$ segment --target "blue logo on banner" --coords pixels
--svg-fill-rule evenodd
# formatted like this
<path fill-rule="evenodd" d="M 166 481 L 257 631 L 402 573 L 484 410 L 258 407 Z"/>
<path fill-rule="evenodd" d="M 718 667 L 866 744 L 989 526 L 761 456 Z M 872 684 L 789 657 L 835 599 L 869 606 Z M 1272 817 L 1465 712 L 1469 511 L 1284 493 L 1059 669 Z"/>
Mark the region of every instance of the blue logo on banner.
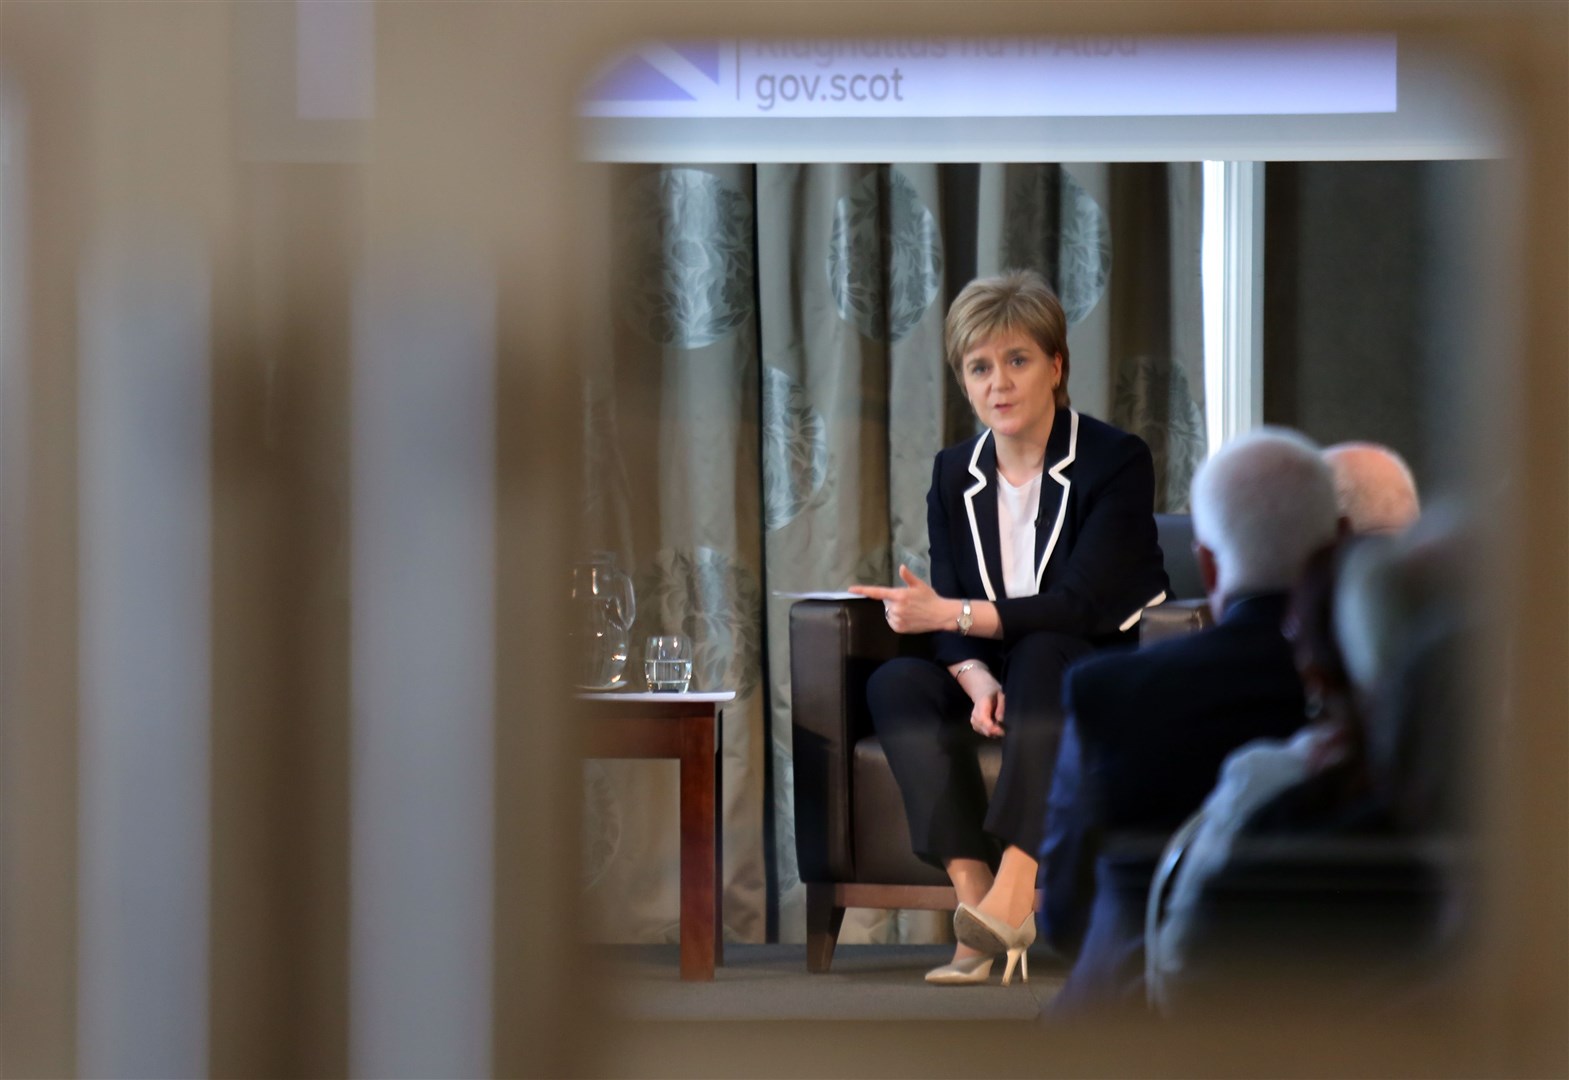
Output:
<path fill-rule="evenodd" d="M 669 43 L 655 42 L 641 47 L 617 60 L 589 89 L 585 97 L 592 101 L 697 101 L 701 93 L 709 93 L 718 88 L 720 65 L 720 47 L 718 43 Z"/>

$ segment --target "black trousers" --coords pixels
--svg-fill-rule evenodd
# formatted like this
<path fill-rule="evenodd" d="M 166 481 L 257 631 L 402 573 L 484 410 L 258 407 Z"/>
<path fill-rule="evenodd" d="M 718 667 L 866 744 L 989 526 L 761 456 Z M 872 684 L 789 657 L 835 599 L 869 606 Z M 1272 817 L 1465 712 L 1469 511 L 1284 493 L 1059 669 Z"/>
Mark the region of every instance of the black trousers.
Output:
<path fill-rule="evenodd" d="M 868 681 L 868 700 L 874 725 L 903 797 L 915 855 L 938 867 L 955 858 L 976 858 L 994 865 L 1002 847 L 1016 846 L 1036 858 L 1044 835 L 1046 804 L 1063 721 L 1061 705 L 1063 674 L 1072 661 L 1092 651 L 1089 641 L 1069 635 L 1037 631 L 1009 646 L 1000 679 L 1005 700 L 1001 768 L 993 796 L 988 804 L 976 751 L 986 740 L 969 726 L 972 702 L 946 668 L 930 660 L 906 657 L 887 661 Z"/>

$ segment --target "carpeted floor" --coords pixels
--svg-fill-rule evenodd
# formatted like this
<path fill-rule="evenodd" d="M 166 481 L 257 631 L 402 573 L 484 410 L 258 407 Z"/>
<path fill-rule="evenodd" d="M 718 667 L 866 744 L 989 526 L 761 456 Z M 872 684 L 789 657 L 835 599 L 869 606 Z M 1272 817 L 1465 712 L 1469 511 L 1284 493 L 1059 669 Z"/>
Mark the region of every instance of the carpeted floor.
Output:
<path fill-rule="evenodd" d="M 635 1020 L 1036 1020 L 1064 980 L 1066 972 L 1048 953 L 1031 954 L 1031 980 L 1022 986 L 1016 971 L 1012 986 L 1000 986 L 1003 963 L 999 957 L 986 986 L 936 987 L 923 982 L 923 972 L 949 959 L 953 946 L 838 946 L 830 973 L 816 975 L 806 973 L 804 945 L 727 945 L 723 964 L 712 983 L 683 982 L 679 979 L 677 946 L 596 946 L 595 959 L 610 977 L 602 984 L 614 987 L 606 1005 L 615 1016 Z"/>

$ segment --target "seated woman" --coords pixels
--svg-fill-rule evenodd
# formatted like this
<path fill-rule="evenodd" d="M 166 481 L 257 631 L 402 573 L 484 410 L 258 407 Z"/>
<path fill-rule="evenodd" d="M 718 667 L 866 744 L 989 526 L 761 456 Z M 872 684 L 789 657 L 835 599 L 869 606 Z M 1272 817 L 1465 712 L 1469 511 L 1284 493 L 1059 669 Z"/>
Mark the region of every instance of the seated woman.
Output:
<path fill-rule="evenodd" d="M 1071 409 L 1067 392 L 1069 361 L 1064 310 L 1042 277 L 1029 271 L 971 282 L 951 304 L 945 327 L 946 358 L 985 431 L 937 454 L 928 501 L 931 583 L 899 567 L 904 587 L 855 586 L 853 591 L 883 602 L 889 624 L 897 633 L 937 633 L 936 661 L 900 657 L 876 671 L 867 689 L 873 719 L 904 801 L 915 854 L 948 872 L 960 902 L 954 925 L 960 943 L 952 962 L 927 973 L 931 983 L 985 982 L 994 954 L 1008 953 L 1004 983 L 1034 936 L 1035 873 L 1061 719 L 1062 673 L 1073 660 L 1100 645 L 1134 642 L 1141 610 L 1164 599 L 1167 584 L 1153 516 L 1154 480 L 1151 452 L 1141 439 Z M 982 738 L 1001 740 L 1002 767 L 989 805 L 975 751 Z"/>

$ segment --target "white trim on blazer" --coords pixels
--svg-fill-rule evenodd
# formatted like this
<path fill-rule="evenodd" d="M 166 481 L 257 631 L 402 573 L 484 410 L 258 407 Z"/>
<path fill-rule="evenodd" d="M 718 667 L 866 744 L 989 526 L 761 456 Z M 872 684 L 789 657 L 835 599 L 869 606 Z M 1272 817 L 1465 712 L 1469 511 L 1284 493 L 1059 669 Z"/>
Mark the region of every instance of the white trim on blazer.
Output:
<path fill-rule="evenodd" d="M 1063 489 L 1053 528 L 1037 568 L 1036 583 L 1039 592 L 1046 567 L 1057 544 L 1065 517 L 1072 482 L 1061 473 L 1075 461 L 1080 415 L 1071 407 L 1066 410 L 1070 420 L 1069 443 L 1066 454 L 1048 470 L 1048 474 Z M 987 487 L 989 479 L 978 466 L 979 457 L 992 432 L 988 428 L 977 440 L 967 469 L 977 482 L 964 492 L 964 496 L 978 568 L 987 599 L 994 602 L 997 598 L 987 570 L 987 565 L 973 502 L 974 496 Z"/>
<path fill-rule="evenodd" d="M 987 478 L 977 465 L 980 454 L 986 442 L 991 436 L 991 432 L 988 428 L 977 440 L 969 465 L 969 471 L 978 482 L 965 491 L 964 496 L 975 551 L 980 575 L 987 600 L 995 602 L 996 596 L 987 571 L 985 556 L 980 536 L 977 519 L 973 503 L 974 496 L 987 486 Z"/>
<path fill-rule="evenodd" d="M 1062 487 L 1062 493 L 1053 527 L 1037 568 L 1036 583 L 1039 592 L 1046 568 L 1059 540 L 1071 489 L 1071 481 L 1061 473 L 1076 460 L 1079 415 L 1077 411 L 1069 407 L 1067 411 L 1070 421 L 1067 453 L 1046 472 Z M 975 496 L 988 486 L 988 478 L 978 465 L 982 451 L 992 432 L 987 428 L 978 438 L 967 469 L 977 482 L 963 492 L 978 569 L 987 600 L 995 602 L 997 597 L 990 579 L 973 501 Z M 1164 602 L 1169 595 L 1163 590 L 1142 607 L 1136 610 L 1119 626 L 1119 630 L 1126 631 L 1139 622 L 1145 609 Z"/>
<path fill-rule="evenodd" d="M 1065 456 L 1047 472 L 1063 489 L 1053 529 L 1042 556 L 1037 571 L 1037 592 L 1039 592 L 1045 569 L 1050 559 L 1059 537 L 1067 506 L 1072 482 L 1060 473 L 1075 460 L 1079 418 L 1077 411 L 1070 408 L 1068 410 L 1071 420 L 1068 451 Z"/>

